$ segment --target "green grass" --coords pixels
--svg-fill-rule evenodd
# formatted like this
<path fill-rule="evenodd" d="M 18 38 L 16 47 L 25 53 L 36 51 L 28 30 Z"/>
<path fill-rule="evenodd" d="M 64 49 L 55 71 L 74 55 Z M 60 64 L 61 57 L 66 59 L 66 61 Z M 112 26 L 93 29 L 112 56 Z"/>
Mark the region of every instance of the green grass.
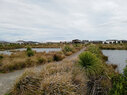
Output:
<path fill-rule="evenodd" d="M 92 76 L 97 74 L 101 72 L 101 61 L 96 57 L 97 56 L 88 51 L 85 52 L 81 53 L 79 56 L 79 63 L 85 70 L 87 74 L 87 76 Z"/>

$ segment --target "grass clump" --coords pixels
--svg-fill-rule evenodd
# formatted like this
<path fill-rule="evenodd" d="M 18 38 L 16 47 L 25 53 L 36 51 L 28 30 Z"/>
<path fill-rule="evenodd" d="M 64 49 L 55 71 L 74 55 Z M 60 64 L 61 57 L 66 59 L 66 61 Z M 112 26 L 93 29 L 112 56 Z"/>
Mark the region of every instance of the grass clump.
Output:
<path fill-rule="evenodd" d="M 66 45 L 63 50 L 65 52 L 70 52 L 74 49 L 73 48 L 67 45 Z"/>
<path fill-rule="evenodd" d="M 61 54 L 54 54 L 53 56 L 53 60 L 56 61 L 60 61 L 65 58 L 65 56 Z"/>
<path fill-rule="evenodd" d="M 62 64 L 57 64 L 51 63 L 44 65 L 41 71 L 37 71 L 32 69 L 31 70 L 27 70 L 17 81 L 12 89 L 9 94 L 14 95 L 86 95 L 86 84 L 85 84 L 87 79 L 83 70 L 79 67 L 78 67 L 71 62 L 65 62 Z"/>
<path fill-rule="evenodd" d="M 39 56 L 38 61 L 39 64 L 46 63 L 47 59 L 44 57 L 40 57 Z"/>
<path fill-rule="evenodd" d="M 100 73 L 101 67 L 101 62 L 95 55 L 88 51 L 84 52 L 79 55 L 79 63 L 84 69 L 85 67 L 85 70 L 88 76 L 95 75 L 99 73 Z"/>
<path fill-rule="evenodd" d="M 63 50 L 62 50 L 66 56 L 69 56 L 75 52 L 75 48 L 74 50 L 73 46 L 65 45 L 67 46 L 64 46 Z"/>
<path fill-rule="evenodd" d="M 13 95 L 39 95 L 40 84 L 40 80 L 41 80 L 36 72 L 33 71 L 35 70 L 30 69 L 28 72 L 28 70 L 25 72 L 24 73 L 19 79 L 19 81 L 18 79 L 14 85 L 14 88 L 12 90 L 14 91 L 12 91 L 8 94 Z"/>

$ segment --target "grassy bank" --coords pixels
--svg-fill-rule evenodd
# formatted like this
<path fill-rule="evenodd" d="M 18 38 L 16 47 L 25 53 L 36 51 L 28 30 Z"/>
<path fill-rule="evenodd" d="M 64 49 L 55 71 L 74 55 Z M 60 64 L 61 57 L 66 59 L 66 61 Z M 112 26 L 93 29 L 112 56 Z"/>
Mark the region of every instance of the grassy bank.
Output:
<path fill-rule="evenodd" d="M 110 95 L 110 94 L 112 87 L 113 84 L 112 79 L 115 75 L 119 75 L 118 74 L 114 69 L 113 66 L 105 63 L 105 58 L 98 47 L 94 45 L 91 45 L 87 47 L 87 51 L 84 52 L 79 55 L 79 58 L 70 62 L 66 61 L 60 64 L 53 64 L 55 63 L 45 64 L 41 71 L 34 70 L 36 71 L 30 70 L 26 71 L 17 81 L 13 87 L 7 95 L 51 95 Z M 66 49 L 69 53 L 69 50 L 67 45 Z"/>
<path fill-rule="evenodd" d="M 83 46 L 83 44 L 72 44 L 68 43 L 70 44 L 66 43 L 44 43 L 42 44 L 0 44 L 0 50 L 7 50 L 14 49 L 23 48 L 27 48 L 28 46 L 32 48 L 61 48 L 67 45 L 72 45 L 78 47 Z"/>
<path fill-rule="evenodd" d="M 114 50 L 127 50 L 127 44 L 98 44 L 98 45 L 100 48 L 101 49 Z"/>
<path fill-rule="evenodd" d="M 27 48 L 27 51 L 25 51 L 15 52 L 10 55 L 0 55 L 0 71 L 1 73 L 10 72 L 16 70 L 22 69 L 23 68 L 30 67 L 38 65 L 47 63 L 55 61 L 60 61 L 66 57 L 67 56 L 71 55 L 76 52 L 80 50 L 83 47 L 75 47 L 72 45 L 67 45 L 63 47 L 62 50 L 63 51 L 55 52 L 50 52 L 48 53 L 44 52 L 40 52 L 32 51 L 31 48 Z"/>
<path fill-rule="evenodd" d="M 46 43 L 42 43 L 44 44 L 0 44 L 0 50 L 7 50 L 14 49 L 23 48 L 27 48 L 29 46 L 32 48 L 59 48 L 64 46 L 65 45 L 67 44 L 63 44 L 57 43 L 59 44 L 51 43 L 52 44 Z"/>

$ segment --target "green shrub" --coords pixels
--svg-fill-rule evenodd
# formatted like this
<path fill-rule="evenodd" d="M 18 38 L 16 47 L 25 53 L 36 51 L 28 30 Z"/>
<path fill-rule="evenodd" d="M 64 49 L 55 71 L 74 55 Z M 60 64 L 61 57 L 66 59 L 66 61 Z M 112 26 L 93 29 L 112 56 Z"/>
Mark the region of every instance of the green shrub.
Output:
<path fill-rule="evenodd" d="M 124 74 L 127 78 L 127 66 L 126 66 L 123 71 L 124 71 Z"/>
<path fill-rule="evenodd" d="M 127 77 L 125 77 L 121 74 L 117 75 L 112 78 L 112 88 L 110 92 L 110 95 L 127 95 Z"/>
<path fill-rule="evenodd" d="M 27 51 L 26 49 L 27 55 L 29 57 L 34 56 L 34 53 L 30 47 L 27 47 Z"/>
<path fill-rule="evenodd" d="M 79 64 L 83 67 L 84 67 L 88 76 L 90 76 L 92 74 L 96 74 L 100 72 L 101 68 L 101 62 L 95 55 L 90 52 L 87 51 L 82 53 L 79 55 Z"/>
<path fill-rule="evenodd" d="M 34 52 L 32 50 L 28 50 L 30 51 L 27 51 L 27 56 L 29 57 L 34 56 Z"/>
<path fill-rule="evenodd" d="M 29 47 L 27 47 L 27 51 L 31 51 L 33 50 Z"/>
<path fill-rule="evenodd" d="M 112 79 L 112 88 L 110 92 L 110 95 L 127 95 L 127 66 L 126 66 L 123 71 L 123 74 L 119 74 L 114 76 Z"/>
<path fill-rule="evenodd" d="M 70 52 L 74 49 L 72 48 L 71 47 L 67 45 L 67 46 L 64 47 L 63 51 L 66 52 Z"/>

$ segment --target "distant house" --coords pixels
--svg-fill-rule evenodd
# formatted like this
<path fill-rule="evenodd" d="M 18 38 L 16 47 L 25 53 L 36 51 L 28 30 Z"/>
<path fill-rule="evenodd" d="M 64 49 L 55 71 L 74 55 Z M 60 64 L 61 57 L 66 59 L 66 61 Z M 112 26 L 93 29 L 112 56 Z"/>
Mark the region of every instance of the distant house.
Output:
<path fill-rule="evenodd" d="M 102 41 L 90 41 L 90 43 L 97 44 L 102 44 L 104 42 Z"/>
<path fill-rule="evenodd" d="M 19 40 L 15 43 L 20 44 L 24 44 L 26 42 L 22 40 Z"/>
<path fill-rule="evenodd" d="M 39 44 L 39 42 L 30 41 L 26 41 L 20 40 L 15 43 L 20 44 Z"/>
<path fill-rule="evenodd" d="M 82 40 L 83 45 L 84 44 L 88 44 L 89 42 L 89 40 Z"/>
<path fill-rule="evenodd" d="M 81 43 L 81 40 L 77 39 L 75 39 L 71 41 L 73 42 L 71 43 Z"/>
<path fill-rule="evenodd" d="M 25 44 L 39 44 L 39 42 L 30 41 L 26 41 Z"/>
<path fill-rule="evenodd" d="M 115 42 L 115 44 L 120 42 L 118 41 L 120 40 L 106 40 L 105 43 L 108 44 L 114 44 Z"/>
<path fill-rule="evenodd" d="M 120 40 L 120 43 L 127 43 L 127 40 Z"/>

